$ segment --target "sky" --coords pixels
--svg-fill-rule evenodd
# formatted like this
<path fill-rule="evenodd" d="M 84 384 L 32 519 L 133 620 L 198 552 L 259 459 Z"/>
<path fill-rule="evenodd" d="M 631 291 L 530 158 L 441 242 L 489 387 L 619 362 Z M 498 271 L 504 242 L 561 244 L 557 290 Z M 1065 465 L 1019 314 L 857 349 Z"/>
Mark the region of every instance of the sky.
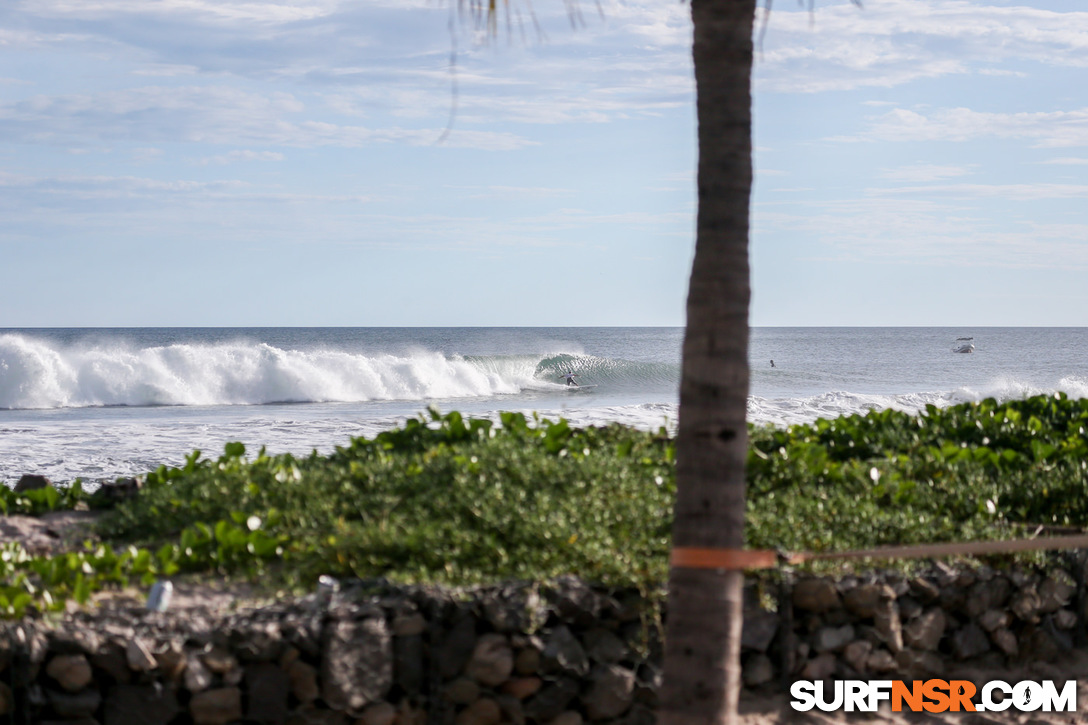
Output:
<path fill-rule="evenodd" d="M 689 6 L 676 0 L 515 1 L 493 36 L 441 0 L 5 0 L 0 6 L 0 327 L 135 326 L 392 326 L 681 325 L 694 244 L 696 142 Z M 763 16 L 753 78 L 755 169 L 751 241 L 753 326 L 996 326 L 1088 325 L 1088 7 L 1080 0 L 894 0 L 778 2 Z"/>

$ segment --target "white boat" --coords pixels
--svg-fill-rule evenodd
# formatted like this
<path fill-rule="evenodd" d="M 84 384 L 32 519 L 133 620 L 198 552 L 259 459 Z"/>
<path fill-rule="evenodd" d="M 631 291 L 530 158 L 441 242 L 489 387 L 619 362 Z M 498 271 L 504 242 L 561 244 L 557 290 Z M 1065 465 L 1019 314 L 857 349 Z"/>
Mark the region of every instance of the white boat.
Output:
<path fill-rule="evenodd" d="M 973 337 L 961 337 L 956 339 L 956 345 L 952 348 L 952 352 L 957 353 L 972 353 L 974 350 Z"/>

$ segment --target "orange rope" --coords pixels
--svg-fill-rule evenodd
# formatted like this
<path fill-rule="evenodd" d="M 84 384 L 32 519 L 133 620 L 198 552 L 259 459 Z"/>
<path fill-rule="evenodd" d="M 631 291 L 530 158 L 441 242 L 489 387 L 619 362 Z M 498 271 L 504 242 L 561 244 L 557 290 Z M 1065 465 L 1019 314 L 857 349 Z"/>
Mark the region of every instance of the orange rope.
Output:
<path fill-rule="evenodd" d="M 1051 549 L 1088 549 L 1088 534 L 1081 535 L 1028 539 L 980 542 L 962 542 L 883 547 L 870 549 L 824 553 L 802 552 L 785 554 L 770 550 L 759 550 L 679 547 L 672 549 L 671 566 L 682 568 L 733 570 L 772 568 L 781 564 L 797 564 L 812 560 L 877 558 L 922 558 L 1007 553 Z"/>

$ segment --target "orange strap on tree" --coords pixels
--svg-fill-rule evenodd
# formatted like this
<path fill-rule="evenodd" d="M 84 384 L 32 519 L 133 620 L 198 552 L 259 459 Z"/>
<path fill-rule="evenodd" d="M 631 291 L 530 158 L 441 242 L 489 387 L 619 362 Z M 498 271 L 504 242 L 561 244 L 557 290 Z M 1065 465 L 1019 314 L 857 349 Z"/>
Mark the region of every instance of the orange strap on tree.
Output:
<path fill-rule="evenodd" d="M 812 560 L 879 558 L 934 558 L 938 557 L 995 554 L 1051 549 L 1088 549 L 1088 533 L 1079 535 L 1015 540 L 962 542 L 881 547 L 871 549 L 820 553 L 805 552 L 789 553 L 771 550 L 677 547 L 672 550 L 671 565 L 680 568 L 734 570 L 771 568 L 784 564 L 797 564 Z"/>

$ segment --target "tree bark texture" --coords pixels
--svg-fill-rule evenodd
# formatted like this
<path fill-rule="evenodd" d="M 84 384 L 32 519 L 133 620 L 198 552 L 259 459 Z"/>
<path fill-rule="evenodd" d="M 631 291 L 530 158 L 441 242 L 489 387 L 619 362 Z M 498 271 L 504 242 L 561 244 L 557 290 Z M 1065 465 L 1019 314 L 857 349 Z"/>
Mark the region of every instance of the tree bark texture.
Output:
<path fill-rule="evenodd" d="M 677 497 L 673 530 L 673 547 L 742 548 L 745 507 L 746 413 L 749 386 L 748 345 L 749 272 L 748 257 L 749 205 L 752 182 L 751 125 L 751 78 L 755 0 L 692 0 L 699 150 L 697 239 L 688 297 L 681 381 L 677 462 Z M 659 715 L 662 725 L 716 725 L 735 722 L 740 688 L 740 651 L 743 573 L 675 568 L 670 573 L 664 688 Z"/>

